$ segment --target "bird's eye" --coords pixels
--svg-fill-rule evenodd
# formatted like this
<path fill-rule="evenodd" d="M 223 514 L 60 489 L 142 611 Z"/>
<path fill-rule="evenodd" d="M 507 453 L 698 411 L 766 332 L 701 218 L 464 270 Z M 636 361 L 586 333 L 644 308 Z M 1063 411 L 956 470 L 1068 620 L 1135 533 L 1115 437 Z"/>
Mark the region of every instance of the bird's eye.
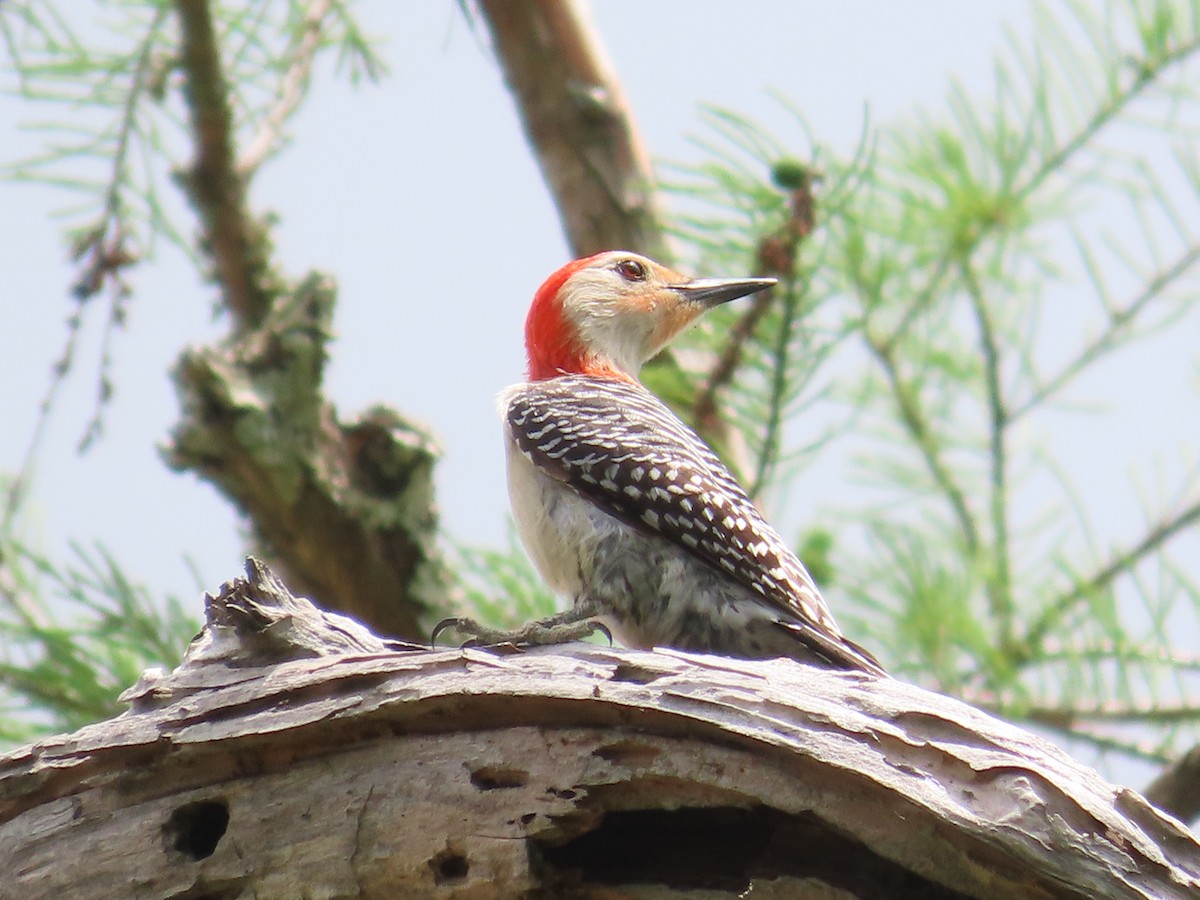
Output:
<path fill-rule="evenodd" d="M 647 271 L 645 265 L 637 260 L 633 259 L 625 259 L 616 263 L 615 268 L 618 273 L 624 278 L 629 281 L 644 281 L 647 276 Z"/>

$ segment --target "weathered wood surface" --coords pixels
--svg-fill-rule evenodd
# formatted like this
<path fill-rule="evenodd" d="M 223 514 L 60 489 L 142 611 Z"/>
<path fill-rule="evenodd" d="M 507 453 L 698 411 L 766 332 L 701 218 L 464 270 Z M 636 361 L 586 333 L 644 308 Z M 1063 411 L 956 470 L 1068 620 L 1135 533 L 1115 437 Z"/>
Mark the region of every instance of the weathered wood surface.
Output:
<path fill-rule="evenodd" d="M 895 681 L 817 670 L 787 661 L 750 662 L 664 652 L 637 652 L 582 645 L 524 653 L 394 648 L 348 620 L 318 613 L 253 564 L 209 603 L 210 624 L 175 673 L 149 673 L 127 695 L 133 708 L 120 717 L 18 750 L 0 759 L 0 897 L 13 897 L 845 897 L 1195 897 L 1200 895 L 1200 847 L 1192 833 L 1130 790 L 1113 786 L 1045 741 L 956 701 Z"/>

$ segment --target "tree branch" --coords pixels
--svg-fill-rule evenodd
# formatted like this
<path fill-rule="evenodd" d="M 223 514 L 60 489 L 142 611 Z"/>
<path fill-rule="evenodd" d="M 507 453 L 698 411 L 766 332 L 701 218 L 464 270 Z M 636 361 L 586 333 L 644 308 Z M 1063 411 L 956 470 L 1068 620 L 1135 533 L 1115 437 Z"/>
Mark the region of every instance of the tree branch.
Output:
<path fill-rule="evenodd" d="M 1200 671 L 1200 655 L 1175 653 L 1167 649 L 1135 647 L 1109 640 L 1083 646 L 1073 646 L 1062 640 L 1052 641 L 1048 639 L 1043 645 L 1037 659 L 1038 664 L 1062 662 L 1069 663 L 1081 661 L 1115 661 L 1126 664 L 1137 664 L 1147 666 L 1160 666 L 1175 671 Z"/>
<path fill-rule="evenodd" d="M 1200 520 L 1200 501 L 1196 501 L 1153 527 L 1143 539 L 1133 547 L 1116 555 L 1089 579 L 1084 580 L 1052 602 L 1031 625 L 1024 636 L 1023 648 L 1013 660 L 1018 665 L 1026 664 L 1036 659 L 1036 651 L 1052 630 L 1076 604 L 1097 592 L 1105 589 L 1147 555 L 1156 550 L 1177 534 Z"/>
<path fill-rule="evenodd" d="M 1007 458 L 1006 442 L 1008 425 L 1008 416 L 1001 381 L 1001 359 L 995 329 L 982 290 L 966 258 L 959 264 L 978 328 L 980 345 L 984 363 L 985 387 L 989 417 L 990 512 L 994 543 L 994 570 L 987 575 L 987 589 L 991 614 L 997 625 L 1000 650 L 1006 654 L 1013 649 L 1015 638 L 1015 608 L 1012 596 L 1008 521 Z"/>
<path fill-rule="evenodd" d="M 235 165 L 232 113 L 208 0 L 175 0 L 181 31 L 180 65 L 185 75 L 184 90 L 196 144 L 196 158 L 188 174 L 181 179 L 202 222 L 205 246 L 213 261 L 215 279 L 222 289 L 224 304 L 239 328 L 257 327 L 266 316 L 276 290 L 269 267 L 263 233 L 251 219 L 245 204 L 245 184 Z"/>
<path fill-rule="evenodd" d="M 772 347 L 773 357 L 767 398 L 768 406 L 763 438 L 754 475 L 747 492 L 755 499 L 765 487 L 770 472 L 778 456 L 783 414 L 788 384 L 789 354 L 792 332 L 795 327 L 801 287 L 798 279 L 794 275 L 782 284 L 782 299 L 781 322 Z"/>
<path fill-rule="evenodd" d="M 1110 314 L 1108 325 L 1102 333 L 1084 346 L 1076 356 L 1051 378 L 1037 387 L 1026 399 L 1011 411 L 1010 422 L 1015 421 L 1061 390 L 1095 361 L 1114 348 L 1122 332 L 1132 324 L 1151 302 L 1159 297 L 1164 289 L 1188 272 L 1200 259 L 1200 244 L 1193 244 L 1170 266 L 1155 275 L 1128 305 Z"/>
<path fill-rule="evenodd" d="M 1142 706 L 1120 702 L 1083 703 L 1061 706 L 1031 706 L 1022 708 L 1022 716 L 1031 721 L 1069 731 L 1081 722 L 1151 722 L 1159 724 L 1173 724 L 1200 720 L 1200 705 L 1187 703 L 1176 705 L 1149 704 Z"/>
<path fill-rule="evenodd" d="M 331 0 L 314 0 L 305 13 L 298 42 L 291 52 L 291 61 L 280 83 L 275 101 L 265 117 L 259 131 L 242 154 L 237 165 L 237 172 L 246 183 L 276 148 L 281 140 L 283 127 L 302 101 L 310 78 L 314 57 L 319 48 L 325 18 L 330 12 Z"/>
<path fill-rule="evenodd" d="M 932 429 L 919 406 L 911 386 L 903 381 L 896 361 L 894 342 L 876 337 L 865 324 L 862 333 L 868 347 L 880 364 L 885 374 L 903 424 L 913 440 L 935 483 L 949 504 L 963 538 L 965 551 L 972 557 L 977 554 L 980 546 L 979 532 L 962 489 L 957 483 L 952 473 L 941 458 Z"/>
<path fill-rule="evenodd" d="M 790 189 L 789 217 L 777 231 L 762 238 L 757 247 L 757 274 L 776 277 L 783 281 L 793 280 L 797 277 L 796 265 L 800 247 L 815 227 L 815 201 L 813 186 L 818 177 L 806 168 L 793 173 L 797 181 Z M 717 396 L 719 391 L 731 382 L 741 363 L 746 345 L 754 336 L 758 324 L 769 310 L 775 291 L 769 290 L 754 295 L 749 307 L 731 328 L 727 339 L 707 378 L 698 391 L 694 407 L 694 420 L 701 423 L 709 422 L 717 416 Z"/>
<path fill-rule="evenodd" d="M 102 330 L 96 403 L 78 446 L 83 453 L 102 432 L 103 414 L 113 394 L 111 345 L 116 331 L 124 324 L 131 291 L 121 272 L 137 261 L 137 248 L 132 244 L 123 190 L 129 183 L 129 158 L 138 123 L 138 105 L 149 90 L 154 51 L 169 10 L 161 5 L 154 13 L 132 58 L 134 62 L 116 128 L 108 181 L 102 194 L 100 215 L 72 238 L 71 257 L 80 267 L 71 290 L 77 303 L 66 319 L 67 336 L 38 409 L 37 417 L 30 439 L 8 487 L 0 520 L 0 533 L 7 533 L 23 502 L 58 393 L 74 365 L 77 346 L 84 322 L 84 306 L 107 285 L 109 292 L 108 316 Z M 16 65 L 16 75 L 24 80 L 23 66 Z"/>
<path fill-rule="evenodd" d="M 235 165 L 231 102 L 219 58 L 210 5 L 204 0 L 175 0 L 181 24 L 185 93 L 197 146 L 196 162 L 185 184 L 203 225 L 203 246 L 213 261 L 215 277 L 233 321 L 233 334 L 221 344 L 184 353 L 174 373 L 184 412 L 164 453 L 172 468 L 194 471 L 215 485 L 250 519 L 255 539 L 304 591 L 329 606 L 354 614 L 386 635 L 423 636 L 422 613 L 445 603 L 446 580 L 437 549 L 432 471 L 437 452 L 429 436 L 388 410 L 375 409 L 356 421 L 343 422 L 321 394 L 336 291 L 329 279 L 314 273 L 296 285 L 287 285 L 271 269 L 265 232 L 255 224 L 246 205 L 245 180 L 278 139 L 278 129 L 301 97 L 330 2 L 314 0 L 275 107 L 239 169 Z"/>
<path fill-rule="evenodd" d="M 558 210 L 571 249 L 578 257 L 610 249 L 627 248 L 665 261 L 669 255 L 653 189 L 654 180 L 650 161 L 621 86 L 582 3 L 575 0 L 480 0 L 479 7 L 490 29 L 495 50 L 515 100 L 524 129 Z"/>
<path fill-rule="evenodd" d="M 750 299 L 748 307 L 730 329 L 728 338 L 705 381 L 700 385 L 693 408 L 693 421 L 704 427 L 711 428 L 719 426 L 720 420 L 718 393 L 729 385 L 741 364 L 746 346 L 754 336 L 757 327 L 769 310 L 776 291 L 772 288 L 753 295 Z"/>

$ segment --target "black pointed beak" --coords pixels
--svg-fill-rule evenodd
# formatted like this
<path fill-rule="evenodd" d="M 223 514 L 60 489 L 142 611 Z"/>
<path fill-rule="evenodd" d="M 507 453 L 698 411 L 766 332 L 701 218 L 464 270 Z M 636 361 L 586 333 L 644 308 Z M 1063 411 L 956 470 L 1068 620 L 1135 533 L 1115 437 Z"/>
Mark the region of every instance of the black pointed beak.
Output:
<path fill-rule="evenodd" d="M 778 282 L 776 278 L 745 278 L 741 279 L 696 279 L 686 283 L 670 286 L 689 301 L 711 307 L 751 294 L 759 292 L 773 286 Z"/>

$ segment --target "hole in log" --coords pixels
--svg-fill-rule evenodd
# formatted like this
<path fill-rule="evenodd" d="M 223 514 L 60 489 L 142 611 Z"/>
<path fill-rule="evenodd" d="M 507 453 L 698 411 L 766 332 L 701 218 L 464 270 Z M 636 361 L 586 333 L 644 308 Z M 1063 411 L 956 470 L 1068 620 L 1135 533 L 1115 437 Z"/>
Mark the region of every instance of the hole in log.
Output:
<path fill-rule="evenodd" d="M 641 767 L 651 765 L 661 752 L 660 748 L 652 744 L 635 740 L 622 740 L 598 748 L 593 751 L 593 755 L 613 764 L 629 767 Z"/>
<path fill-rule="evenodd" d="M 528 783 L 528 772 L 514 767 L 496 766 L 484 766 L 470 772 L 470 780 L 472 785 L 482 791 L 486 791 L 498 789 L 522 787 Z"/>
<path fill-rule="evenodd" d="M 550 840 L 531 839 L 531 858 L 545 884 L 600 885 L 655 884 L 678 890 L 748 891 L 758 879 L 814 879 L 853 896 L 895 898 L 899 900 L 948 900 L 962 896 L 873 853 L 862 843 L 835 830 L 813 814 L 790 815 L 764 808 L 687 807 L 675 810 L 631 810 L 607 812 L 592 830 L 557 845 Z"/>
<path fill-rule="evenodd" d="M 466 856 L 460 852 L 448 847 L 429 860 L 429 865 L 433 872 L 435 884 L 441 885 L 465 880 L 469 872 L 469 864 Z"/>
<path fill-rule="evenodd" d="M 229 819 L 228 805 L 224 799 L 192 802 L 176 809 L 162 828 L 167 846 L 195 860 L 205 859 L 212 855 L 227 830 Z"/>
<path fill-rule="evenodd" d="M 663 672 L 639 666 L 621 663 L 615 667 L 610 678 L 611 681 L 639 684 L 648 684 L 662 677 Z"/>

